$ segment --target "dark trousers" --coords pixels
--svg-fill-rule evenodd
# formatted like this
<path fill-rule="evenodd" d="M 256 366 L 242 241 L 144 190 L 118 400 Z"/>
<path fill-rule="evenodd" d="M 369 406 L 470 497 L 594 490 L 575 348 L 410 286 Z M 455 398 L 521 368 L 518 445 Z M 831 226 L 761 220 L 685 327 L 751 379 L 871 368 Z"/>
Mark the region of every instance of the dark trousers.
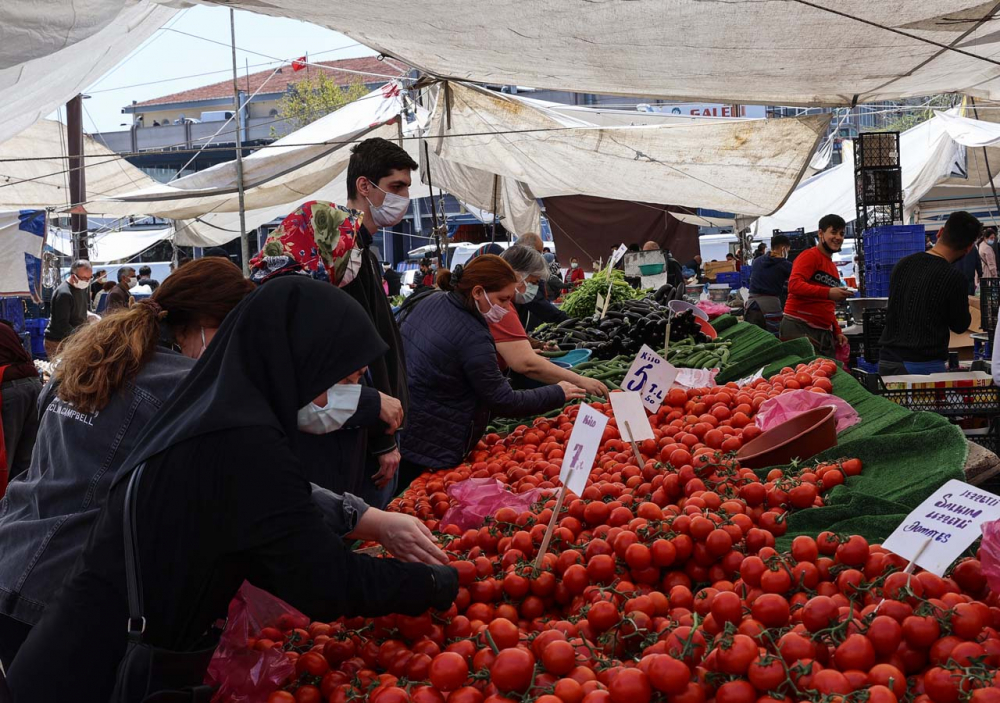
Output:
<path fill-rule="evenodd" d="M 6 615 L 0 614 L 0 662 L 3 666 L 4 672 L 8 672 L 15 656 L 31 631 L 31 626 Z"/>
<path fill-rule="evenodd" d="M 12 480 L 28 469 L 39 426 L 39 420 L 36 404 L 43 385 L 37 377 L 4 382 L 0 388 L 2 403 L 0 407 L 0 417 L 7 457 L 8 480 Z"/>
<path fill-rule="evenodd" d="M 832 359 L 836 358 L 836 341 L 831 329 L 819 329 L 811 326 L 806 323 L 786 315 L 781 321 L 779 331 L 779 338 L 784 341 L 805 337 L 809 339 L 818 355 L 827 357 Z"/>

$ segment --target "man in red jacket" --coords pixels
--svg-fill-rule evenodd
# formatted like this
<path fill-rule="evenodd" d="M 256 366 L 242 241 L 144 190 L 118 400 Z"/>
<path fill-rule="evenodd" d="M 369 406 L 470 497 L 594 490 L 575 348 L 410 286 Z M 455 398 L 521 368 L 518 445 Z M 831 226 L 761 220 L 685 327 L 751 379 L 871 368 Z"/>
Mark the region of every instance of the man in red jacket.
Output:
<path fill-rule="evenodd" d="M 833 254 L 841 250 L 846 224 L 842 217 L 832 214 L 823 217 L 819 222 L 817 246 L 802 253 L 795 259 L 788 284 L 788 295 L 784 309 L 784 316 L 779 328 L 779 337 L 784 341 L 804 337 L 808 337 L 819 355 L 834 358 L 837 345 L 847 344 L 847 340 L 841 332 L 835 314 L 835 304 L 852 296 L 846 288 L 841 287 L 839 273 L 832 259 Z"/>

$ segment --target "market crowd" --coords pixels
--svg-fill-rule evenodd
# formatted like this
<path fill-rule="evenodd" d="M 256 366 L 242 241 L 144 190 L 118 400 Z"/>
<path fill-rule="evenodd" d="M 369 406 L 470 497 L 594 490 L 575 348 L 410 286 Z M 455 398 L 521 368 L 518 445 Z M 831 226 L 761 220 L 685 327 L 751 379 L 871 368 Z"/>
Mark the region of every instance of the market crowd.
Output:
<path fill-rule="evenodd" d="M 562 319 L 550 299 L 554 258 L 535 234 L 447 271 L 425 262 L 406 305 L 394 313 L 389 296 L 402 284 L 372 252 L 372 232 L 398 223 L 406 211 L 414 162 L 402 148 L 380 138 L 356 144 L 349 163 L 347 203 L 305 202 L 283 221 L 254 259 L 249 281 L 227 257 L 210 256 L 183 264 L 160 284 L 147 268 L 120 267 L 113 278 L 79 260 L 53 295 L 45 345 L 55 371 L 44 387 L 13 329 L 0 324 L 0 351 L 12 361 L 3 368 L 3 418 L 10 473 L 0 512 L 0 656 L 14 701 L 125 701 L 151 685 L 159 668 L 150 664 L 149 649 L 184 654 L 172 669 L 198 682 L 212 648 L 231 599 L 245 579 L 317 618 L 418 612 L 449 606 L 459 587 L 456 573 L 424 525 L 414 518 L 382 509 L 421 472 L 455 466 L 481 438 L 492 413 L 524 417 L 546 412 L 587 394 L 607 396 L 607 386 L 549 362 L 524 329 L 526 320 Z M 379 541 L 396 559 L 377 559 L 350 551 L 346 540 Z M 569 287 L 583 277 L 574 260 L 563 283 Z M 60 676 L 51 676 L 53 656 L 62 660 Z"/>

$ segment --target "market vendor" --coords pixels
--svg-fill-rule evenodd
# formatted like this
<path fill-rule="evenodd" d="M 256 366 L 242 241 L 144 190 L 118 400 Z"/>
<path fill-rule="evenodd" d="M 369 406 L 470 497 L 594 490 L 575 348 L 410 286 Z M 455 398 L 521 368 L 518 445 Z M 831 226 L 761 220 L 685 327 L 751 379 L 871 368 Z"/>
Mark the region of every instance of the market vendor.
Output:
<path fill-rule="evenodd" d="M 851 297 L 851 293 L 840 285 L 839 273 L 832 259 L 834 254 L 840 251 L 843 243 L 846 224 L 843 218 L 835 214 L 829 214 L 820 219 L 818 230 L 818 245 L 799 254 L 795 259 L 788 282 L 788 295 L 784 308 L 784 315 L 779 328 L 779 338 L 783 341 L 800 338 L 808 338 L 819 355 L 835 358 L 836 346 L 847 344 L 847 339 L 840 331 L 835 312 L 836 303 Z"/>
<path fill-rule="evenodd" d="M 774 334 L 778 334 L 788 290 L 788 284 L 793 266 L 787 258 L 790 247 L 790 240 L 787 235 L 779 234 L 772 237 L 770 254 L 755 258 L 752 265 L 748 299 L 745 306 L 744 320 Z"/>
<path fill-rule="evenodd" d="M 569 286 L 574 286 L 585 280 L 585 272 L 580 266 L 579 261 L 577 257 L 571 257 L 569 269 L 566 272 L 565 277 L 565 281 Z"/>
<path fill-rule="evenodd" d="M 458 591 L 457 573 L 451 567 L 372 558 L 352 553 L 325 523 L 295 457 L 298 408 L 368 361 L 379 336 L 364 310 L 339 289 L 297 276 L 287 276 L 254 290 L 224 322 L 206 352 L 149 425 L 138 448 L 124 461 L 75 569 L 24 644 L 6 676 L 15 700 L 105 702 L 110 698 L 129 637 L 125 623 L 130 621 L 125 569 L 123 521 L 127 488 L 131 485 L 135 503 L 135 558 L 141 573 L 143 643 L 170 651 L 183 652 L 206 647 L 205 635 L 226 613 L 231 600 L 245 579 L 320 621 L 346 616 L 415 615 L 449 607 Z M 60 675 L 51 674 L 52 657 L 60 658 Z M 205 672 L 198 672 L 190 684 L 200 684 Z"/>
<path fill-rule="evenodd" d="M 447 293 L 432 293 L 402 310 L 400 325 L 408 362 L 409 388 L 411 400 L 409 422 L 401 434 L 403 460 L 400 475 L 400 487 L 406 487 L 425 470 L 450 468 L 458 465 L 482 437 L 491 415 L 519 417 L 539 414 L 560 407 L 570 400 L 584 397 L 585 391 L 567 380 L 532 390 L 514 391 L 497 365 L 497 349 L 488 326 L 511 314 L 509 306 L 515 297 L 518 276 L 504 260 L 494 255 L 483 255 L 451 272 L 441 271 L 437 283 Z"/>
<path fill-rule="evenodd" d="M 602 381 L 581 376 L 569 369 L 558 366 L 536 352 L 516 314 L 507 314 L 498 322 L 490 322 L 489 327 L 498 351 L 498 361 L 502 370 L 507 369 L 533 380 L 547 384 L 566 381 L 582 388 L 589 394 L 607 397 L 609 389 Z M 534 289 L 547 273 L 547 268 L 543 257 L 534 249 L 521 246 L 512 246 L 507 249 L 501 257 L 513 268 L 519 279 L 516 289 L 515 301 L 526 299 L 534 295 Z"/>
<path fill-rule="evenodd" d="M 86 323 L 89 306 L 89 289 L 93 276 L 91 263 L 84 259 L 72 263 L 70 276 L 54 290 L 50 304 L 50 318 L 44 334 L 44 349 L 49 360 L 54 361 L 62 344 L 77 329 Z"/>
<path fill-rule="evenodd" d="M 898 261 L 892 271 L 886 321 L 880 340 L 879 374 L 884 376 L 946 372 L 951 332 L 964 333 L 972 323 L 964 274 L 952 265 L 967 255 L 973 248 L 982 231 L 982 223 L 968 212 L 958 211 L 950 215 L 935 244 L 929 251 L 913 254 Z"/>

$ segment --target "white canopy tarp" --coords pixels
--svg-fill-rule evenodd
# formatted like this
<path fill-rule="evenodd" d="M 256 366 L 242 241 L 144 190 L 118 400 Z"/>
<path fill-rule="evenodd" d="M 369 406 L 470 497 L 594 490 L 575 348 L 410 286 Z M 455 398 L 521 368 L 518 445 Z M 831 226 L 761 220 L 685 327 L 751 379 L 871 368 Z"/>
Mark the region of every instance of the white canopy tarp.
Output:
<path fill-rule="evenodd" d="M 93 235 L 93 243 L 89 250 L 90 260 L 97 262 L 107 262 L 127 259 L 170 237 L 173 232 L 173 227 L 161 227 L 100 231 Z M 64 256 L 73 256 L 72 232 L 60 228 L 50 227 L 46 243 Z"/>
<path fill-rule="evenodd" d="M 68 191 L 67 162 L 64 156 L 67 142 L 66 130 L 63 124 L 50 120 L 41 120 L 0 145 L 0 209 L 63 208 L 70 204 Z M 91 196 L 111 195 L 152 186 L 156 182 L 142 171 L 89 136 L 84 136 L 86 185 Z M 101 210 L 93 209 L 93 214 L 101 214 Z M 37 158 L 41 156 L 52 156 L 57 158 Z"/>
<path fill-rule="evenodd" d="M 0 106 L 0 144 L 52 112 L 108 72 L 172 17 L 177 9 L 148 0 L 45 0 L 6 0 L 0 3 Z"/>
<path fill-rule="evenodd" d="M 363 44 L 435 74 L 461 80 L 572 91 L 720 102 L 789 105 L 844 105 L 942 93 L 959 92 L 1000 99 L 1000 66 L 927 43 L 924 39 L 989 58 L 1000 54 L 1000 33 L 996 33 L 996 3 L 979 0 L 830 0 L 812 5 L 788 1 L 620 0 L 479 0 L 356 0 L 346 3 L 305 0 L 201 0 L 311 22 L 343 32 Z"/>
<path fill-rule="evenodd" d="M 426 139 L 439 159 L 501 175 L 524 184 L 536 198 L 581 194 L 620 200 L 671 204 L 761 215 L 777 210 L 800 179 L 830 120 L 829 115 L 763 120 L 646 126 L 599 127 L 571 125 L 545 109 L 533 107 L 516 98 L 469 85 L 450 83 L 450 109 L 445 91 L 440 91 Z M 481 208 L 485 204 L 462 197 Z"/>
<path fill-rule="evenodd" d="M 959 115 L 956 111 L 936 111 L 936 119 L 941 120 L 945 128 L 952 139 L 963 146 L 980 148 L 985 147 L 995 147 L 1000 146 L 1000 123 L 967 118 Z"/>
<path fill-rule="evenodd" d="M 781 209 L 769 216 L 760 218 L 756 224 L 756 232 L 765 236 L 774 230 L 791 231 L 803 226 L 808 231 L 815 229 L 820 218 L 827 214 L 838 214 L 849 222 L 856 217 L 854 158 L 851 142 L 844 141 L 843 163 L 801 182 Z M 952 140 L 946 128 L 946 121 L 936 117 L 902 133 L 900 137 L 900 155 L 904 208 L 907 219 L 924 195 L 938 182 L 946 179 L 963 157 L 962 147 Z M 957 109 L 948 112 L 957 115 Z"/>
<path fill-rule="evenodd" d="M 324 186 L 348 166 L 352 141 L 363 137 L 378 136 L 392 139 L 398 135 L 398 127 L 386 127 L 386 123 L 399 119 L 403 105 L 399 84 L 389 83 L 373 92 L 245 157 L 243 163 L 245 206 L 249 211 L 302 200 Z M 126 215 L 138 212 L 173 219 L 193 218 L 212 212 L 238 212 L 236 161 L 229 161 L 165 184 L 159 184 L 140 190 L 119 195 L 111 202 L 103 200 L 86 205 L 89 211 Z"/>

